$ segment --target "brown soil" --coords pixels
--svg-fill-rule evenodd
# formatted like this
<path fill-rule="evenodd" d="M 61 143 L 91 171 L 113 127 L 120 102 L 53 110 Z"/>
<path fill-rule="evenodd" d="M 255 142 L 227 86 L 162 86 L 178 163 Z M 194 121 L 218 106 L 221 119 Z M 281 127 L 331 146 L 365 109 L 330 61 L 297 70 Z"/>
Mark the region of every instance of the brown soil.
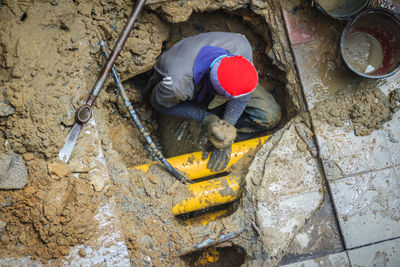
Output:
<path fill-rule="evenodd" d="M 24 156 L 27 166 L 29 179 L 28 186 L 22 190 L 0 191 L 1 215 L 0 220 L 7 223 L 1 234 L 0 255 L 29 255 L 45 260 L 62 256 L 68 254 L 71 246 L 84 243 L 98 233 L 98 226 L 93 217 L 97 214 L 99 205 L 106 199 L 100 191 L 104 188 L 104 181 L 95 181 L 95 174 L 87 174 L 88 170 L 70 162 L 71 170 L 57 162 L 57 155 L 74 120 L 74 111 L 84 100 L 99 71 L 99 63 L 104 61 L 98 52 L 99 37 L 109 40 L 110 48 L 116 40 L 132 7 L 132 1 L 120 1 L 116 3 L 76 1 L 27 2 L 13 1 L 3 1 L 0 11 L 0 54 L 2 97 L 16 110 L 14 115 L 0 119 L 1 143 L 1 152 L 12 151 Z M 122 53 L 124 60 L 120 58 L 117 65 L 123 79 L 145 71 L 151 68 L 155 58 L 160 52 L 162 43 L 169 33 L 157 16 L 144 11 L 134 32 L 128 40 L 129 46 Z M 110 102 L 117 104 L 115 93 L 102 92 L 96 106 L 107 110 L 110 115 L 109 126 L 115 145 L 131 165 L 145 162 L 149 155 L 142 146 L 139 132 L 117 113 L 113 112 Z M 93 151 L 86 151 L 85 157 L 89 157 Z"/>

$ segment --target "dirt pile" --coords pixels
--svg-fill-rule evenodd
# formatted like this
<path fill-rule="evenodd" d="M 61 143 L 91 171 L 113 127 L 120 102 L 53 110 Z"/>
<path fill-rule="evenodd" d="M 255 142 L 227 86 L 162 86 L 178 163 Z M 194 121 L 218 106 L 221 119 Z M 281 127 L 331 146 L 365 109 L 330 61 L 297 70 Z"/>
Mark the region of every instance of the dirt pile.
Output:
<path fill-rule="evenodd" d="M 100 38 L 106 39 L 112 48 L 132 8 L 132 1 L 105 2 L 75 1 L 28 2 L 14 1 L 3 1 L 0 10 L 0 74 L 1 88 L 0 107 L 2 111 L 0 119 L 0 154 L 13 152 L 22 155 L 28 171 L 28 184 L 23 190 L 7 191 L 0 191 L 0 221 L 5 225 L 1 231 L 0 254 L 5 256 L 18 255 L 30 255 L 46 260 L 68 254 L 71 246 L 83 243 L 92 238 L 98 229 L 96 222 L 93 218 L 104 196 L 100 191 L 106 186 L 95 181 L 94 174 L 84 170 L 72 161 L 69 167 L 61 165 L 57 162 L 57 155 L 74 120 L 75 109 L 83 103 L 98 74 L 100 63 L 105 61 L 98 51 L 98 42 Z M 129 48 L 123 50 L 124 57 L 119 57 L 118 66 L 124 79 L 151 68 L 155 58 L 160 53 L 162 43 L 169 34 L 155 14 L 149 14 L 144 11 L 144 16 L 140 18 L 137 29 L 128 40 Z M 125 122 L 118 126 L 130 130 L 129 140 L 137 155 L 135 165 L 149 157 L 137 137 L 140 133 Z M 94 109 L 103 108 L 102 101 L 116 103 L 114 92 L 107 93 L 104 89 Z M 89 151 L 85 151 L 86 156 L 95 156 Z M 116 135 L 116 139 L 127 140 L 121 137 Z M 114 117 L 121 118 L 118 112 Z M 114 118 L 113 123 L 121 122 Z"/>
<path fill-rule="evenodd" d="M 376 85 L 374 82 L 368 81 L 363 81 L 356 86 L 349 89 L 340 90 L 333 97 L 320 102 L 316 104 L 312 112 L 316 119 L 321 120 L 336 126 L 343 126 L 350 121 L 355 134 L 363 136 L 369 134 L 373 131 L 380 128 L 382 124 L 392 118 L 392 112 L 389 97 L 384 94 Z"/>
<path fill-rule="evenodd" d="M 29 166 L 31 180 L 40 179 L 40 184 L 31 183 L 21 191 L 4 191 L 0 196 L 0 208 L 3 220 L 7 222 L 6 230 L 2 234 L 0 246 L 1 252 L 10 255 L 16 254 L 21 255 L 27 254 L 40 257 L 43 261 L 57 256 L 69 254 L 69 247 L 82 243 L 89 239 L 96 233 L 97 225 L 93 218 L 97 210 L 98 197 L 86 180 L 74 178 L 70 173 L 54 169 L 54 165 L 49 165 L 50 178 L 45 166 L 37 167 L 40 160 L 31 160 Z"/>

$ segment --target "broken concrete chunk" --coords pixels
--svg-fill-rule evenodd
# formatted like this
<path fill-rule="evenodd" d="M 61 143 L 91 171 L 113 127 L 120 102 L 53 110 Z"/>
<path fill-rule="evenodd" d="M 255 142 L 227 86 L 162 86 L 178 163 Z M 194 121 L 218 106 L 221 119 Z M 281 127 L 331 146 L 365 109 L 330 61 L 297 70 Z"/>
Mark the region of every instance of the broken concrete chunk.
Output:
<path fill-rule="evenodd" d="M 0 102 L 0 117 L 6 117 L 11 115 L 15 113 L 15 109 L 12 105 L 2 102 Z"/>
<path fill-rule="evenodd" d="M 105 175 L 98 171 L 93 171 L 89 173 L 87 178 L 88 178 L 91 184 L 96 192 L 99 192 L 103 190 L 105 185 Z"/>
<path fill-rule="evenodd" d="M 0 156 L 0 189 L 20 189 L 24 188 L 28 181 L 27 170 L 25 165 L 21 156 L 15 153 L 9 154 L 4 154 L 3 152 Z"/>

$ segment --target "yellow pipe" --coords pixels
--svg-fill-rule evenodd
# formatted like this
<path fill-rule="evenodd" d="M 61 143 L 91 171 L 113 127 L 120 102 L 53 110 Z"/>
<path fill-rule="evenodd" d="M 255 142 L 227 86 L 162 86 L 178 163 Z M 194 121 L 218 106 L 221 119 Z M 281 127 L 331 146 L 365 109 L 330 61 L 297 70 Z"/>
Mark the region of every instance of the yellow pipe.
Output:
<path fill-rule="evenodd" d="M 218 172 L 213 172 L 206 167 L 208 162 L 209 158 L 202 160 L 202 152 L 196 152 L 182 155 L 174 157 L 168 159 L 168 161 L 172 166 L 180 171 L 184 172 L 188 178 L 193 180 L 224 172 L 228 170 L 230 166 L 234 164 L 244 156 L 249 150 L 254 149 L 268 140 L 271 136 L 263 136 L 265 137 L 256 138 L 232 144 L 232 150 L 230 162 L 228 163 L 227 168 Z M 152 164 L 160 164 L 157 162 L 152 162 L 152 163 L 136 166 L 133 168 L 147 172 Z"/>
<path fill-rule="evenodd" d="M 199 226 L 206 226 L 209 222 L 214 221 L 219 218 L 227 214 L 229 210 L 225 209 L 221 209 L 223 210 L 219 210 L 201 215 L 197 217 L 192 217 L 185 220 L 184 221 L 185 224 L 190 227 Z"/>
<path fill-rule="evenodd" d="M 227 203 L 231 202 L 239 198 L 241 194 L 241 190 L 244 179 L 240 177 L 228 175 L 226 176 L 197 183 L 187 185 L 187 192 L 180 192 L 184 195 L 188 195 L 189 197 L 175 204 L 173 210 L 174 215 L 178 215 L 200 210 Z"/>

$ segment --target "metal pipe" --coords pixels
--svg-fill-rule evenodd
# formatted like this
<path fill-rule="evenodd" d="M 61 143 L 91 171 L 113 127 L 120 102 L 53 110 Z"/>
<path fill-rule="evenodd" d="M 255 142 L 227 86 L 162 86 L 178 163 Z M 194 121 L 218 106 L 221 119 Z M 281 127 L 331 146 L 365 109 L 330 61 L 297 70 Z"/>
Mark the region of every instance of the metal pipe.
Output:
<path fill-rule="evenodd" d="M 147 0 L 139 0 L 137 3 L 135 8 L 128 20 L 115 46 L 101 72 L 90 94 L 97 97 L 112 68 L 129 35 L 129 33 L 133 26 L 144 5 Z"/>
<path fill-rule="evenodd" d="M 136 5 L 123 30 L 123 31 L 119 37 L 118 41 L 105 65 L 99 75 L 97 80 L 88 97 L 86 103 L 77 109 L 75 116 L 76 120 L 73 127 L 67 136 L 67 139 L 64 145 L 61 149 L 59 153 L 59 159 L 67 163 L 68 162 L 80 132 L 83 124 L 87 123 L 90 119 L 92 115 L 92 106 L 100 92 L 109 73 L 125 43 L 130 31 L 132 28 L 136 20 L 146 1 L 147 0 L 139 0 Z"/>
<path fill-rule="evenodd" d="M 172 209 L 174 215 L 179 215 L 209 208 L 232 202 L 238 199 L 241 195 L 243 186 L 244 178 L 236 176 L 229 175 L 222 177 L 213 179 L 191 184 L 186 186 L 188 198 L 185 199 L 174 204 Z"/>
<path fill-rule="evenodd" d="M 130 101 L 122 84 L 114 67 L 112 67 L 112 75 L 126 107 L 127 108 L 132 119 L 149 146 L 150 146 L 149 152 L 153 152 L 170 172 L 174 175 L 174 177 L 181 181 L 186 180 L 186 178 L 173 168 L 165 158 L 161 152 L 156 146 L 152 140 L 149 134 L 144 127 L 141 122 L 135 111 L 133 106 Z M 100 45 L 103 50 L 106 59 L 109 57 L 106 45 L 103 40 L 100 40 Z"/>

